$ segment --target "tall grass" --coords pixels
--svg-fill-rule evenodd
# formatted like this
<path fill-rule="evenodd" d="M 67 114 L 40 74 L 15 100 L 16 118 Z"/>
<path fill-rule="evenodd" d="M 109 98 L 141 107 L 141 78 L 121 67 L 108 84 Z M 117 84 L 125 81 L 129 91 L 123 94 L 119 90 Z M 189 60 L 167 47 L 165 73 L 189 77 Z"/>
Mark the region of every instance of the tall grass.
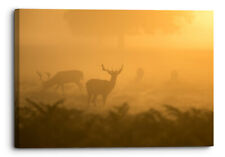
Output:
<path fill-rule="evenodd" d="M 119 106 L 115 107 L 103 114 L 92 113 L 76 109 L 68 109 L 61 105 L 64 101 L 63 99 L 51 104 L 38 103 L 30 99 L 26 99 L 27 104 L 17 109 L 17 114 L 18 140 L 15 147 L 26 148 L 41 148 L 46 147 L 50 148 L 55 147 L 143 147 L 166 146 L 209 146 L 213 145 L 213 112 L 208 110 L 191 108 L 185 111 L 182 111 L 170 105 L 164 105 L 165 112 L 154 109 L 150 109 L 147 111 L 136 114 L 129 114 L 129 104 L 125 103 Z"/>

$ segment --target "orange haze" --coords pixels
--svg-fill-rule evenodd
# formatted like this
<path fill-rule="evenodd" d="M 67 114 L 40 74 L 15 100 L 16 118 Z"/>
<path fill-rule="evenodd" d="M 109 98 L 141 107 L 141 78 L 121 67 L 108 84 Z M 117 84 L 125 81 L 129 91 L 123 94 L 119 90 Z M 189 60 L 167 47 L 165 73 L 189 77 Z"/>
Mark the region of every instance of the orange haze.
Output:
<path fill-rule="evenodd" d="M 84 82 L 91 78 L 98 78 L 107 79 L 110 77 L 100 69 L 102 63 L 108 68 L 119 69 L 123 63 L 124 68 L 118 80 L 117 87 L 126 86 L 135 79 L 136 71 L 139 67 L 144 70 L 144 77 L 143 81 L 148 84 L 157 84 L 161 85 L 169 80 L 172 71 L 176 70 L 179 74 L 179 79 L 183 82 L 192 83 L 200 88 L 206 87 L 212 97 L 213 83 L 213 11 L 137 11 L 129 10 L 125 11 L 121 10 L 22 10 L 17 11 L 20 13 L 19 20 L 19 37 L 20 45 L 19 49 L 20 57 L 20 82 L 32 80 L 38 81 L 38 77 L 36 71 L 55 73 L 62 70 L 71 70 L 76 69 L 84 72 Z"/>

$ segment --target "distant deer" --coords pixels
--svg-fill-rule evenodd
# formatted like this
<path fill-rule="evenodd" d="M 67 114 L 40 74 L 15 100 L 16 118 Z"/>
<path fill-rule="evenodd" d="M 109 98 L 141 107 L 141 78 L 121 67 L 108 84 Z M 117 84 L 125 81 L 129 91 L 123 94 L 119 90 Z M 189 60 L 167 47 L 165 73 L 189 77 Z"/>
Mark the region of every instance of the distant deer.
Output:
<path fill-rule="evenodd" d="M 48 80 L 44 81 L 42 78 L 42 74 L 39 72 L 37 72 L 38 76 L 39 76 L 43 86 L 43 90 L 49 88 L 53 86 L 60 87 L 62 87 L 61 88 L 64 94 L 64 84 L 70 83 L 74 83 L 78 86 L 80 90 L 82 89 L 82 85 L 81 80 L 83 80 L 83 73 L 80 71 L 74 70 L 70 70 L 72 71 L 63 71 L 57 72 L 54 76 L 50 77 L 51 76 L 50 73 L 46 73 L 47 77 L 48 75 Z"/>
<path fill-rule="evenodd" d="M 90 104 L 91 100 L 95 105 L 96 103 L 96 99 L 98 95 L 102 95 L 103 99 L 103 103 L 105 104 L 107 97 L 111 91 L 112 91 L 115 86 L 118 75 L 120 74 L 123 68 L 123 66 L 118 70 L 117 71 L 109 70 L 105 69 L 104 65 L 102 63 L 102 70 L 107 72 L 107 73 L 111 75 L 111 79 L 109 80 L 92 79 L 87 81 L 86 86 L 88 94 L 88 104 Z"/>

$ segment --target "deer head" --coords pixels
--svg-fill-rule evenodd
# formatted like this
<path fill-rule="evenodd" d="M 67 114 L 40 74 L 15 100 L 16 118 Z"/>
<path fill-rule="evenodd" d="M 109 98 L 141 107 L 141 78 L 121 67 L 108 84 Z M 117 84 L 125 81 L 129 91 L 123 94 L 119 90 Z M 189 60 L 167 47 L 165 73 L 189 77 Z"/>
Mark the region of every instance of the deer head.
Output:
<path fill-rule="evenodd" d="M 49 80 L 51 76 L 52 75 L 48 72 L 45 72 L 45 73 L 47 77 L 48 78 L 44 80 L 43 78 L 43 74 L 41 72 L 37 71 L 36 70 L 37 75 L 38 75 L 41 82 L 43 83 Z"/>
<path fill-rule="evenodd" d="M 44 79 L 43 80 L 44 76 L 41 72 L 37 71 L 36 70 L 37 75 L 38 75 L 42 85 L 42 89 L 45 89 L 47 86 L 48 81 L 51 79 L 51 74 L 49 72 L 45 72 L 45 73 L 47 77 L 48 78 Z"/>
<path fill-rule="evenodd" d="M 102 65 L 102 70 L 107 72 L 107 73 L 111 75 L 111 79 L 116 79 L 119 74 L 120 74 L 123 69 L 123 64 L 119 70 L 109 70 L 105 68 L 103 64 Z"/>

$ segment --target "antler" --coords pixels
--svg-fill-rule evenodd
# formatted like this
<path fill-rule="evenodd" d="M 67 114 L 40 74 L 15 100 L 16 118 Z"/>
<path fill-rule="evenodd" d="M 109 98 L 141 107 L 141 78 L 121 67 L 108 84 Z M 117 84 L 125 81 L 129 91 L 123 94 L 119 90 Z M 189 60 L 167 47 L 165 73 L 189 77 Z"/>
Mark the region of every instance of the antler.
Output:
<path fill-rule="evenodd" d="M 120 69 L 120 70 L 117 71 L 118 75 L 123 69 L 123 64 Z"/>
<path fill-rule="evenodd" d="M 46 76 L 47 74 L 48 80 L 50 78 L 51 74 L 49 72 L 45 72 Z"/>
<path fill-rule="evenodd" d="M 102 63 L 102 70 L 107 72 L 111 74 L 113 71 L 112 71 L 105 69 L 104 65 Z"/>
<path fill-rule="evenodd" d="M 39 76 L 41 81 L 42 81 L 42 74 L 38 71 L 36 71 L 37 75 Z"/>
<path fill-rule="evenodd" d="M 113 71 L 115 70 L 109 70 L 105 69 L 104 65 L 102 63 L 102 70 L 107 72 L 111 74 L 114 73 L 118 73 L 119 74 L 122 70 L 123 68 L 123 64 L 119 70 L 117 70 Z"/>

